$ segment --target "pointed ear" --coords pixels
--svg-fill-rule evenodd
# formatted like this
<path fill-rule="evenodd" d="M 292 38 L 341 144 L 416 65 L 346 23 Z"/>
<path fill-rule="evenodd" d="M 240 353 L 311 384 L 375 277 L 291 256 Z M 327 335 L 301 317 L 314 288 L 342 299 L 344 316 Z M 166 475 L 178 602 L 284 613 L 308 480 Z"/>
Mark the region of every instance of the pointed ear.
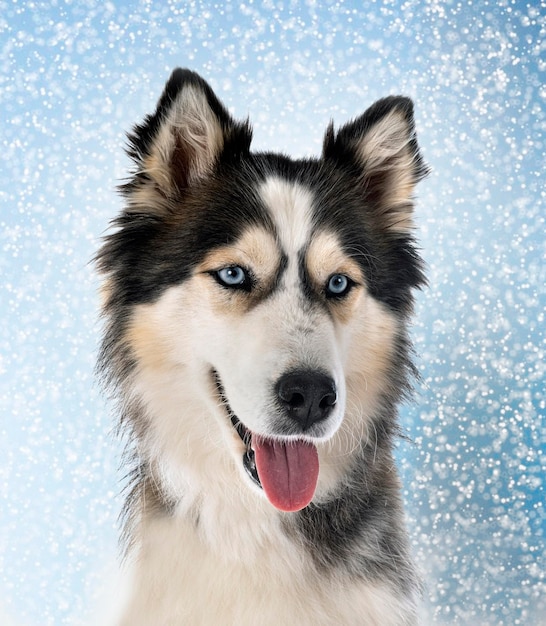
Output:
<path fill-rule="evenodd" d="M 137 166 L 132 179 L 121 190 L 129 199 L 129 209 L 154 213 L 160 213 L 167 208 L 171 201 L 181 197 L 187 189 L 210 174 L 221 159 L 233 160 L 248 152 L 252 135 L 249 123 L 235 122 L 206 82 L 197 74 L 188 70 L 176 69 L 172 74 L 158 103 L 155 113 L 146 117 L 143 123 L 134 127 L 129 139 L 128 153 Z"/>
<path fill-rule="evenodd" d="M 335 131 L 332 124 L 328 129 L 323 143 L 323 158 L 334 162 L 339 166 L 348 168 L 356 174 L 366 204 L 374 214 L 380 226 L 394 233 L 407 234 L 413 226 L 413 191 L 416 183 L 427 174 L 427 168 L 422 159 L 415 136 L 412 100 L 399 96 L 393 96 L 378 101 L 360 117 Z"/>

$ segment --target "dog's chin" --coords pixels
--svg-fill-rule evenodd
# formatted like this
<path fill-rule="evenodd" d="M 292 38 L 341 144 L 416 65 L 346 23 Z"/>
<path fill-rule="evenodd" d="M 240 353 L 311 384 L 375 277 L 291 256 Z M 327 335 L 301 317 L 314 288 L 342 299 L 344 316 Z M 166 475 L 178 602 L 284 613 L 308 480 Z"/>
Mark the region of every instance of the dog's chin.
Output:
<path fill-rule="evenodd" d="M 211 369 L 211 376 L 219 403 L 223 406 L 233 429 L 242 442 L 242 466 L 252 484 L 262 490 L 271 504 L 281 511 L 294 512 L 306 507 L 311 501 L 315 492 L 319 472 L 318 453 L 315 444 L 319 439 L 294 436 L 285 437 L 277 436 L 266 436 L 253 432 L 240 420 L 231 407 L 219 374 L 215 369 Z"/>

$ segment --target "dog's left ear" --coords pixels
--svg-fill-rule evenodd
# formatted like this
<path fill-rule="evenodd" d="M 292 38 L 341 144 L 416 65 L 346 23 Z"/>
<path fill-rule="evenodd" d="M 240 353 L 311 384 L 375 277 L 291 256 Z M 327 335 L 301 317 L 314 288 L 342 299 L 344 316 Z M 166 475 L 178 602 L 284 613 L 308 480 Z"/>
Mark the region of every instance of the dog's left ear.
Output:
<path fill-rule="evenodd" d="M 207 82 L 194 72 L 181 68 L 174 70 L 166 85 L 155 112 L 145 118 L 142 124 L 135 126 L 129 137 L 128 153 L 137 166 L 134 176 L 122 189 L 129 201 L 128 209 L 144 213 L 160 213 L 175 206 L 186 190 L 211 174 L 220 160 L 233 160 L 248 152 L 252 134 L 248 122 L 236 122 L 218 99 Z"/>
<path fill-rule="evenodd" d="M 380 227 L 394 234 L 406 234 L 412 229 L 413 191 L 416 184 L 429 172 L 421 156 L 415 135 L 412 100 L 401 96 L 391 96 L 376 102 L 360 117 L 335 131 L 332 124 L 328 127 L 323 144 L 323 158 L 355 173 L 366 204 L 373 213 Z"/>

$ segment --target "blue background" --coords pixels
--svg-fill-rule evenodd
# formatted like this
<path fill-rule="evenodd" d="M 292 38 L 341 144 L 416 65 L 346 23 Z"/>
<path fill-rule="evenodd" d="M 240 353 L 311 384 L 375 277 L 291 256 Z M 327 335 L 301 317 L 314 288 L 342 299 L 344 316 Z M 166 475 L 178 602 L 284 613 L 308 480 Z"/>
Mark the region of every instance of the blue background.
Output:
<path fill-rule="evenodd" d="M 414 443 L 401 443 L 398 453 L 415 552 L 427 582 L 424 624 L 546 625 L 544 476 L 546 471 L 544 374 L 545 364 L 545 60 L 545 2 L 419 0 L 371 2 L 273 0 L 265 2 L 125 2 L 0 0 L 0 534 L 0 624 L 37 625 L 101 623 L 96 613 L 117 552 L 121 444 L 111 435 L 112 416 L 92 377 L 99 333 L 97 283 L 91 260 L 110 219 L 122 206 L 114 190 L 130 164 L 123 153 L 124 132 L 152 110 L 171 69 L 182 64 L 196 70 L 208 79 L 235 116 L 251 118 L 255 129 L 254 148 L 285 151 L 297 157 L 319 152 L 324 129 L 332 117 L 338 125 L 359 114 L 376 99 L 390 93 L 404 93 L 415 99 L 419 138 L 433 174 L 420 185 L 417 215 L 421 245 L 429 268 L 430 287 L 420 294 L 414 333 L 421 377 L 415 404 L 402 409 L 402 421 Z"/>

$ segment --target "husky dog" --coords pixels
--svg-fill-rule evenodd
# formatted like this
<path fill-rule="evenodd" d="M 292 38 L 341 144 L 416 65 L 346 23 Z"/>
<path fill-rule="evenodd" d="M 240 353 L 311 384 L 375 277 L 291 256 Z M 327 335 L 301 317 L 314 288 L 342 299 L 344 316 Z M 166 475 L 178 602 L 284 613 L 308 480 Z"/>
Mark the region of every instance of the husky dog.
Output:
<path fill-rule="evenodd" d="M 425 281 L 412 233 L 413 190 L 426 171 L 415 137 L 412 102 L 403 96 L 388 97 L 375 103 L 363 115 L 336 130 L 332 123 L 326 130 L 321 157 L 295 160 L 279 154 L 250 152 L 252 131 L 248 122 L 235 121 L 199 74 L 177 68 L 169 79 L 155 111 L 130 133 L 128 153 L 136 165 L 122 191 L 127 203 L 97 257 L 103 276 L 105 329 L 98 368 L 119 402 L 121 428 L 126 432 L 135 464 L 125 510 L 125 534 L 132 589 L 120 624 L 128 626 L 206 625 L 315 626 L 326 625 L 393 626 L 415 624 L 420 585 L 409 553 L 398 479 L 392 449 L 398 435 L 397 404 L 409 392 L 414 371 L 406 325 L 413 303 L 412 291 Z"/>

